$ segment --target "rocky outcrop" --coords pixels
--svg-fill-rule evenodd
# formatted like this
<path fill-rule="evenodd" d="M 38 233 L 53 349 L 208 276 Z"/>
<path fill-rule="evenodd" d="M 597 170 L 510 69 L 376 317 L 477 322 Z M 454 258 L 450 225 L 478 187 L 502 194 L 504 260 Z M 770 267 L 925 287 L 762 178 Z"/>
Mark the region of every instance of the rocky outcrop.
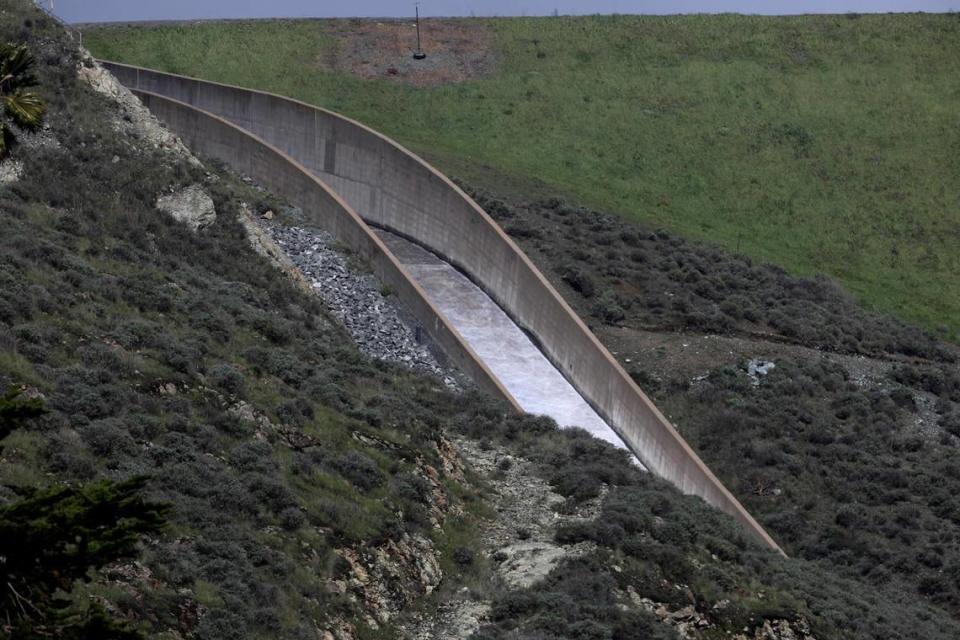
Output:
<path fill-rule="evenodd" d="M 423 597 L 432 593 L 440 583 L 443 576 L 437 553 L 431 541 L 421 536 L 404 533 L 398 541 L 391 539 L 372 549 L 341 548 L 336 552 L 350 566 L 346 576 L 327 585 L 330 591 L 348 594 L 349 599 L 361 604 L 367 615 L 366 624 L 373 628 L 388 623 L 399 613 Z"/>
<path fill-rule="evenodd" d="M 108 71 L 96 62 L 88 52 L 83 51 L 83 59 L 78 71 L 79 77 L 95 91 L 115 102 L 118 108 L 113 123 L 115 130 L 138 139 L 157 149 L 163 149 L 188 159 L 192 163 L 200 166 L 199 162 L 177 136 L 164 127 L 139 100 Z"/>
<path fill-rule="evenodd" d="M 545 541 L 526 541 L 504 546 L 498 552 L 504 559 L 500 566 L 500 573 L 504 581 L 510 588 L 517 589 L 526 588 L 545 578 L 569 552 L 561 546 Z"/>
<path fill-rule="evenodd" d="M 199 161 L 175 134 L 165 128 L 131 91 L 124 86 L 108 71 L 95 61 L 87 51 L 81 50 L 80 64 L 77 71 L 78 77 L 95 91 L 114 103 L 115 109 L 111 110 L 113 129 L 120 134 L 120 139 L 134 140 L 138 143 L 132 145 L 138 152 L 145 147 L 163 150 L 185 159 L 195 166 L 203 167 Z M 158 197 L 157 207 L 196 231 L 213 223 L 217 216 L 213 201 L 200 185 L 192 185 L 178 192 Z M 115 156 L 114 163 L 120 159 Z"/>
<path fill-rule="evenodd" d="M 709 611 L 699 611 L 691 605 L 671 610 L 668 605 L 640 597 L 632 586 L 627 588 L 626 601 L 633 605 L 651 612 L 662 622 L 674 628 L 680 637 L 686 640 L 694 640 L 707 637 L 714 637 L 719 630 L 711 621 L 711 613 L 720 611 L 731 604 L 725 599 L 714 604 Z M 738 633 L 732 635 L 726 634 L 734 640 L 816 640 L 808 623 L 804 618 L 794 620 L 763 620 L 744 628 Z"/>
<path fill-rule="evenodd" d="M 764 621 L 763 625 L 755 630 L 752 636 L 740 635 L 735 636 L 735 640 L 815 640 L 807 621 L 802 619 L 797 621 L 780 620 L 772 621 Z"/>
<path fill-rule="evenodd" d="M 23 171 L 23 165 L 20 161 L 10 158 L 0 162 L 0 187 L 7 186 L 16 182 L 20 179 Z"/>
<path fill-rule="evenodd" d="M 159 197 L 156 204 L 158 209 L 170 215 L 179 222 L 185 224 L 195 232 L 212 224 L 216 219 L 216 212 L 214 202 L 208 193 L 199 185 L 192 185 L 177 192 Z"/>
<path fill-rule="evenodd" d="M 374 547 L 345 547 L 335 550 L 350 568 L 338 579 L 330 581 L 326 588 L 333 593 L 346 594 L 350 600 L 360 605 L 365 612 L 365 623 L 374 629 L 391 622 L 402 612 L 412 606 L 420 599 L 431 594 L 440 585 L 443 578 L 439 553 L 430 539 L 418 534 L 405 533 L 398 538 L 389 539 Z M 440 528 L 449 516 L 462 514 L 462 506 L 444 490 L 440 472 L 432 466 L 418 460 L 418 473 L 431 487 L 428 509 L 433 527 Z M 441 437 L 437 443 L 437 449 L 447 452 L 443 466 L 462 471 L 463 465 L 448 441 Z M 324 632 L 337 640 L 345 640 L 352 637 L 344 627 L 334 624 Z"/>
<path fill-rule="evenodd" d="M 466 484 L 465 471 L 465 463 L 454 443 L 440 435 L 435 442 L 436 450 L 444 473 L 453 480 L 461 484 Z"/>

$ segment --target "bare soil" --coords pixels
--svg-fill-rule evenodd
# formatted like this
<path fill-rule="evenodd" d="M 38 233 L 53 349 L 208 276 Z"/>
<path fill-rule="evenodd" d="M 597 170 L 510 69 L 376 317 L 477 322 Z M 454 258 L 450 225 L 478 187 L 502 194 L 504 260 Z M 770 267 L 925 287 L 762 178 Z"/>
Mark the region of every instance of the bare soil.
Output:
<path fill-rule="evenodd" d="M 412 21 L 338 20 L 330 22 L 329 33 L 337 42 L 318 62 L 321 69 L 333 72 L 347 73 L 370 79 L 383 79 L 419 87 L 428 87 L 456 83 L 484 76 L 494 70 L 495 62 L 491 46 L 492 35 L 484 24 L 478 21 L 445 19 L 441 20 L 421 20 L 421 47 L 426 56 L 422 61 L 412 58 L 417 46 L 416 24 Z"/>
<path fill-rule="evenodd" d="M 560 525 L 593 520 L 599 513 L 605 491 L 599 497 L 582 502 L 573 513 L 563 514 L 557 508 L 565 501 L 539 474 L 534 463 L 524 458 L 512 455 L 503 447 L 488 442 L 483 445 L 466 437 L 454 437 L 454 442 L 461 457 L 486 485 L 485 494 L 492 509 L 492 517 L 482 523 L 480 551 L 493 560 L 495 590 L 524 589 L 543 579 L 565 558 L 583 555 L 595 549 L 597 545 L 588 541 L 560 546 L 554 539 Z M 424 616 L 416 613 L 400 625 L 403 636 L 409 640 L 457 640 L 468 637 L 488 621 L 493 592 L 479 592 L 465 588 L 440 602 L 436 615 Z"/>

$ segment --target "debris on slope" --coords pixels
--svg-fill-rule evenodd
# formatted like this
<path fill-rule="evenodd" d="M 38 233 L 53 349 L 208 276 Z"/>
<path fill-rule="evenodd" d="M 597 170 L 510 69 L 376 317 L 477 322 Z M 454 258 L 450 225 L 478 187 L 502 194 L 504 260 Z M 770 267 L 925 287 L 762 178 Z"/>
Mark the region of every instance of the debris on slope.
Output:
<path fill-rule="evenodd" d="M 313 292 L 313 288 L 299 269 L 266 231 L 257 224 L 253 212 L 247 204 L 243 203 L 241 207 L 241 212 L 239 219 L 245 230 L 249 241 L 255 252 L 269 260 L 275 267 L 286 273 L 301 290 Z"/>
<path fill-rule="evenodd" d="M 761 377 L 766 375 L 776 367 L 776 363 L 757 358 L 752 358 L 747 364 L 747 373 L 751 380 L 752 386 L 759 386 Z"/>
<path fill-rule="evenodd" d="M 495 578 L 504 588 L 513 589 L 529 587 L 547 576 L 563 559 L 582 555 L 594 549 L 595 545 L 589 542 L 560 546 L 553 540 L 560 525 L 593 519 L 604 496 L 585 502 L 571 515 L 561 515 L 557 509 L 565 500 L 534 470 L 534 464 L 520 457 L 510 455 L 504 448 L 464 438 L 456 438 L 455 443 L 462 457 L 490 488 L 485 493 L 496 515 L 485 522 L 481 536 L 483 547 L 481 551 L 493 560 Z M 482 595 L 465 589 L 440 604 L 435 614 L 430 616 L 415 614 L 402 627 L 405 637 L 415 640 L 457 640 L 468 637 L 480 628 L 490 612 L 491 602 Z"/>
<path fill-rule="evenodd" d="M 657 602 L 640 596 L 633 587 L 627 587 L 627 600 L 633 605 L 651 612 L 663 623 L 673 628 L 682 640 L 694 640 L 705 637 L 712 637 L 712 632 L 718 631 L 715 625 L 710 619 L 710 615 L 721 611 L 730 606 L 729 600 L 722 600 L 713 605 L 708 614 L 701 613 L 692 605 L 672 609 L 666 604 Z M 741 632 L 732 636 L 732 640 L 816 640 L 807 620 L 801 617 L 795 620 L 766 620 L 760 625 L 753 629 L 744 628 Z"/>
<path fill-rule="evenodd" d="M 281 224 L 261 217 L 258 222 L 274 241 L 287 255 L 327 305 L 334 316 L 342 322 L 362 352 L 371 357 L 405 365 L 416 371 L 431 375 L 443 381 L 446 386 L 456 389 L 461 387 L 453 372 L 443 367 L 425 344 L 417 340 L 417 334 L 403 320 L 399 308 L 373 275 L 358 273 L 343 255 L 334 249 L 332 237 L 326 232 Z"/>
<path fill-rule="evenodd" d="M 536 474 L 532 463 L 495 448 L 488 449 L 468 440 L 460 440 L 457 444 L 472 466 L 492 484 L 498 518 L 490 522 L 484 536 L 491 548 L 493 557 L 499 561 L 498 572 L 510 589 L 528 587 L 544 577 L 565 557 L 580 555 L 594 548 L 592 543 L 561 546 L 555 542 L 556 528 L 561 525 L 587 521 L 595 517 L 604 496 L 584 502 L 572 515 L 561 515 L 557 509 L 566 499 L 553 490 L 548 483 Z"/>

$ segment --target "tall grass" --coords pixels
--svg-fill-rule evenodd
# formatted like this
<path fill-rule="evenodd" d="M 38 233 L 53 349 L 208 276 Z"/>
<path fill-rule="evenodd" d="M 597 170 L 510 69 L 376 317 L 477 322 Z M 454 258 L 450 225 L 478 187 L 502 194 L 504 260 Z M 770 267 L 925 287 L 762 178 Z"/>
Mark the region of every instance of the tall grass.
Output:
<path fill-rule="evenodd" d="M 491 76 L 458 85 L 423 89 L 323 72 L 318 60 L 336 46 L 324 22 L 269 22 L 94 29 L 86 32 L 86 43 L 99 56 L 283 93 L 357 117 L 481 185 L 498 173 L 542 181 L 588 204 L 777 263 L 798 274 L 825 273 L 839 279 L 866 304 L 958 339 L 960 332 L 960 81 L 957 64 L 960 36 L 958 15 L 913 15 L 769 17 L 718 16 L 497 19 L 481 23 L 493 31 L 498 68 Z"/>

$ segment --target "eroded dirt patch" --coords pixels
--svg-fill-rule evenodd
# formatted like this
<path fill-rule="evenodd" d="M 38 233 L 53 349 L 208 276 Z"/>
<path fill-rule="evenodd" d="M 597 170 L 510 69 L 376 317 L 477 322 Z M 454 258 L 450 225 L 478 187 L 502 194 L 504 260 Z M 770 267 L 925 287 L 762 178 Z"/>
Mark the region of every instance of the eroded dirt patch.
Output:
<path fill-rule="evenodd" d="M 468 438 L 453 437 L 459 458 L 466 462 L 487 484 L 486 495 L 495 515 L 481 525 L 481 551 L 493 561 L 495 590 L 524 589 L 544 579 L 562 560 L 584 555 L 596 549 L 596 545 L 589 541 L 563 545 L 556 542 L 556 532 L 560 526 L 591 521 L 598 516 L 606 490 L 596 498 L 584 501 L 571 513 L 562 513 L 557 509 L 565 500 L 538 474 L 535 463 L 527 459 L 510 454 L 506 448 L 486 442 L 482 444 Z M 440 603 L 436 614 L 431 616 L 413 614 L 408 621 L 400 625 L 404 637 L 410 640 L 460 640 L 479 630 L 489 619 L 492 592 L 478 592 L 465 588 Z"/>
<path fill-rule="evenodd" d="M 354 74 L 364 78 L 389 80 L 424 87 L 455 83 L 483 76 L 491 72 L 495 65 L 491 44 L 492 35 L 484 22 L 473 20 L 445 20 L 421 20 L 421 47 L 427 58 L 418 61 L 412 57 L 417 45 L 416 25 L 413 21 L 340 20 L 332 22 L 329 33 L 336 41 L 336 45 L 317 62 L 323 70 Z"/>

